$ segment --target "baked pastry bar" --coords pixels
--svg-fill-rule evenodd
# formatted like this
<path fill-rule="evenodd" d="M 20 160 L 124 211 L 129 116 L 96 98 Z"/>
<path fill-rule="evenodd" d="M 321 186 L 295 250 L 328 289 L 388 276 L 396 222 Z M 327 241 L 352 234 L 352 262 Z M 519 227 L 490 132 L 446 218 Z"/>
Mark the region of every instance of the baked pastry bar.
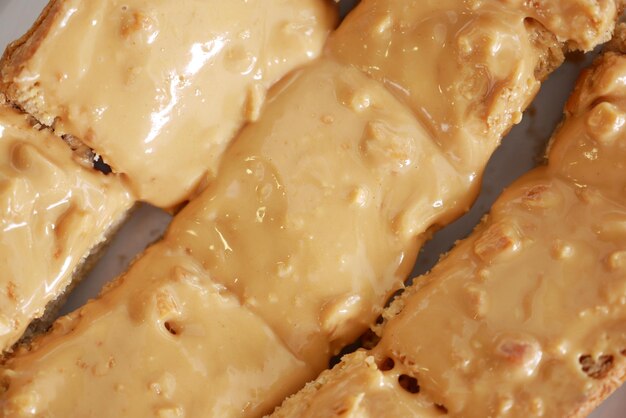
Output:
<path fill-rule="evenodd" d="M 4 104 L 0 105 L 0 352 L 10 348 L 23 334 L 33 319 L 42 317 L 48 304 L 55 301 L 88 264 L 86 255 L 97 252 L 97 248 L 118 226 L 134 202 L 118 176 L 104 174 L 78 161 L 77 155 L 60 139 L 47 130 L 34 128 L 27 117 Z"/>
<path fill-rule="evenodd" d="M 609 37 L 617 11 L 615 3 L 555 1 L 531 5 L 521 2 L 416 2 L 366 0 L 350 15 L 329 42 L 324 58 L 298 71 L 274 87 L 260 120 L 246 127 L 224 155 L 217 179 L 176 217 L 163 241 L 151 249 L 99 299 L 57 322 L 52 333 L 41 338 L 6 363 L 1 408 L 5 416 L 45 413 L 51 416 L 84 415 L 257 416 L 270 411 L 277 402 L 325 367 L 330 356 L 373 324 L 390 294 L 400 288 L 430 227 L 450 221 L 468 208 L 475 195 L 482 169 L 494 148 L 538 89 L 539 80 L 562 61 L 561 39 L 585 49 Z"/>
<path fill-rule="evenodd" d="M 115 0 L 52 0 L 29 32 L 9 46 L 0 63 L 0 89 L 12 103 L 25 110 L 60 135 L 71 135 L 95 150 L 116 173 L 124 173 L 137 198 L 167 209 L 181 203 L 214 174 L 220 157 L 229 141 L 244 122 L 257 118 L 267 89 L 289 71 L 317 56 L 336 21 L 336 14 L 330 2 L 323 0 L 179 0 L 175 1 Z"/>
<path fill-rule="evenodd" d="M 340 364 L 285 402 L 272 417 L 481 417 L 584 417 L 626 379 L 626 92 L 623 81 L 626 74 L 626 55 L 610 52 L 603 55 L 590 70 L 584 72 L 565 110 L 565 120 L 552 139 L 548 164 L 527 174 L 506 190 L 471 236 L 457 245 L 430 273 L 420 278 L 389 309 L 380 342 L 374 349 L 347 355 Z"/>
<path fill-rule="evenodd" d="M 335 18 L 332 8 L 323 0 L 202 1 L 92 1 L 56 0 L 51 1 L 31 30 L 7 49 L 0 63 L 0 87 L 14 105 L 19 105 L 45 124 L 53 127 L 76 151 L 74 157 L 60 139 L 51 138 L 49 131 L 34 129 L 4 104 L 0 114 L 5 131 L 1 158 L 4 192 L 0 257 L 0 353 L 10 348 L 22 335 L 31 320 L 42 317 L 49 302 L 58 305 L 71 284 L 80 278 L 86 259 L 124 219 L 132 201 L 147 197 L 139 183 L 156 194 L 151 201 L 165 205 L 178 203 L 206 170 L 211 170 L 228 140 L 245 118 L 254 119 L 264 99 L 265 89 L 280 76 L 318 55 Z M 110 163 L 133 166 L 127 172 L 106 177 L 91 169 L 93 153 L 80 141 L 85 141 Z M 13 167 L 22 155 L 13 144 L 21 141 L 30 144 L 24 151 L 24 163 L 42 167 L 23 172 Z M 91 153 L 85 169 L 72 160 Z M 132 198 L 122 182 L 136 190 Z"/>

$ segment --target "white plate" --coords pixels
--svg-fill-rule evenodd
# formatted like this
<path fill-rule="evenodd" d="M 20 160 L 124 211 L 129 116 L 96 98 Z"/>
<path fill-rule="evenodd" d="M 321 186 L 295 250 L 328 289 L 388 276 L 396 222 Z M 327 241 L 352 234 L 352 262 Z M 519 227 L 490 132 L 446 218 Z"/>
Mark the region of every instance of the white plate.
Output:
<path fill-rule="evenodd" d="M 534 166 L 554 128 L 561 118 L 563 105 L 579 72 L 587 64 L 568 62 L 544 84 L 540 93 L 532 105 L 534 111 L 525 115 L 523 122 L 512 130 L 492 159 L 487 169 L 482 193 L 473 210 L 463 218 L 441 232 L 425 247 L 414 273 L 426 272 L 436 261 L 441 253 L 447 251 L 455 240 L 466 236 L 473 228 L 505 186 Z M 68 312 L 83 304 L 87 299 L 95 296 L 103 284 L 125 270 L 131 260 L 147 245 L 160 236 L 170 220 L 169 216 L 152 207 L 142 206 L 132 217 L 114 240 L 108 252 L 82 284 L 77 287 L 63 311 Z M 0 0 L 0 49 L 27 30 L 47 1 L 43 0 Z M 624 418 L 626 414 L 626 387 L 623 387 L 600 407 L 590 418 Z M 343 0 L 342 8 L 347 10 L 356 0 Z M 542 117 L 532 117 L 533 113 Z"/>

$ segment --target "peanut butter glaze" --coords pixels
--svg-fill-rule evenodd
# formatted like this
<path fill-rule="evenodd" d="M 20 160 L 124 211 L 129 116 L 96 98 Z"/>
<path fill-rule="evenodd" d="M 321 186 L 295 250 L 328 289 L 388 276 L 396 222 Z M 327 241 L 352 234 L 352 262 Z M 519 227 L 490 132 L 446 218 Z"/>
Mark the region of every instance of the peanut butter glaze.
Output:
<path fill-rule="evenodd" d="M 191 203 L 174 221 L 166 237 L 201 260 L 213 278 L 237 294 L 244 304 L 267 320 L 293 350 L 322 369 L 330 355 L 357 337 L 380 313 L 389 292 L 399 288 L 413 265 L 418 245 L 424 237 L 415 237 L 441 216 L 437 202 L 448 206 L 469 184 L 453 168 L 408 111 L 384 88 L 355 69 L 323 61 L 294 75 L 280 93 L 272 97 L 261 120 L 244 131 L 225 156 L 218 179 L 202 196 Z M 416 186 L 415 180 L 423 172 L 433 173 L 432 181 Z M 362 108 L 362 97 L 367 97 L 367 105 Z"/>
<path fill-rule="evenodd" d="M 624 86 L 626 57 L 608 52 L 582 79 L 567 106 L 565 122 L 554 136 L 547 166 L 534 170 L 512 185 L 494 205 L 490 214 L 476 230 L 390 308 L 402 311 L 384 326 L 380 343 L 369 353 L 362 351 L 347 357 L 339 368 L 322 375 L 318 381 L 286 403 L 276 416 L 330 416 L 372 417 L 413 416 L 438 416 L 465 417 L 583 417 L 625 378 L 626 362 L 626 93 Z M 419 392 L 407 390 L 406 382 L 413 378 Z M 340 414 L 358 400 L 354 413 Z"/>
<path fill-rule="evenodd" d="M 357 68 L 382 83 L 412 110 L 459 171 L 473 177 L 479 174 L 484 161 L 491 155 L 494 145 L 508 129 L 522 117 L 520 112 L 528 103 L 538 85 L 533 73 L 540 79 L 547 70 L 537 65 L 541 54 L 556 53 L 540 43 L 534 30 L 537 22 L 563 41 L 568 41 L 587 51 L 610 34 L 616 2 L 587 0 L 530 2 L 521 0 L 499 1 L 470 0 L 462 1 L 453 0 L 429 1 L 418 0 L 402 1 L 372 0 L 352 13 L 352 24 L 340 26 L 327 45 L 327 52 L 338 61 Z M 550 38 L 551 48 L 557 48 Z"/>
<path fill-rule="evenodd" d="M 296 354 L 320 366 L 374 322 L 391 293 L 400 288 L 430 227 L 446 224 L 471 206 L 482 170 L 500 138 L 539 87 L 535 74 L 541 55 L 525 23 L 526 14 L 496 2 L 485 2 L 482 8 L 448 4 L 448 14 L 429 4 L 415 3 L 410 14 L 402 2 L 364 2 L 330 40 L 328 56 L 282 82 L 270 96 L 263 118 L 243 131 L 224 158 L 219 178 L 202 196 L 190 204 L 173 223 L 167 237 L 201 260 L 214 279 L 236 293 L 243 303 L 266 320 Z M 452 35 L 432 41 L 432 32 L 419 33 L 420 28 L 429 22 L 445 27 L 444 33 L 465 34 L 469 27 L 480 28 L 480 36 L 464 38 L 463 44 L 477 53 L 461 55 Z M 337 45 L 362 45 L 370 66 L 346 64 L 359 61 L 359 56 L 334 59 L 335 50 L 349 51 Z M 487 77 L 496 88 L 476 94 L 459 94 L 472 74 L 478 81 Z M 445 114 L 447 132 L 422 124 L 418 108 L 431 115 Z M 398 68 L 404 68 L 403 78 L 393 83 L 407 91 L 405 98 L 388 85 Z M 363 40 L 365 32 L 378 42 L 375 48 Z M 371 75 L 374 67 L 389 78 Z M 486 33 L 500 41 L 493 43 Z"/>
<path fill-rule="evenodd" d="M 444 411 L 433 406 L 432 402 L 423 396 L 417 397 L 412 393 L 398 389 L 397 377 L 390 373 L 383 373 L 379 370 L 374 357 L 363 350 L 358 351 L 343 357 L 342 362 L 332 369 L 324 371 L 316 380 L 309 383 L 298 393 L 285 401 L 270 417 L 275 418 L 297 417 L 302 418 L 335 417 L 358 418 L 428 418 L 445 416 Z"/>
<path fill-rule="evenodd" d="M 133 202 L 117 176 L 106 176 L 94 170 L 85 168 L 74 160 L 70 148 L 60 139 L 47 132 L 34 129 L 24 116 L 4 105 L 0 105 L 0 339 L 0 351 L 6 350 L 21 337 L 31 320 L 42 316 L 47 303 L 55 299 L 70 282 L 74 271 L 94 246 L 104 239 L 106 231 L 117 223 Z"/>
<path fill-rule="evenodd" d="M 462 2 L 446 3 L 460 18 L 454 21 L 427 2 L 415 2 L 413 30 L 433 18 L 445 28 L 482 21 L 483 37 L 468 38 L 469 46 L 481 51 L 461 61 L 457 48 L 444 48 L 449 38 L 439 38 L 439 45 L 422 36 L 422 59 L 415 58 L 411 84 L 395 86 L 336 55 L 339 43 L 360 45 L 363 29 L 408 45 L 413 48 L 411 31 L 402 36 L 404 26 L 379 27 L 366 22 L 383 20 L 400 21 L 405 12 L 398 1 L 363 1 L 331 42 L 325 57 L 293 74 L 272 89 L 260 120 L 245 127 L 222 159 L 219 176 L 176 217 L 161 245 L 188 256 L 204 272 L 197 291 L 219 285 L 271 332 L 263 338 L 280 341 L 284 349 L 305 366 L 281 373 L 287 384 L 265 384 L 261 369 L 254 399 L 269 399 L 262 407 L 247 409 L 243 402 L 218 416 L 257 416 L 325 366 L 329 357 L 373 323 L 390 295 L 401 286 L 429 229 L 451 221 L 469 207 L 477 192 L 479 178 L 491 152 L 537 90 L 539 79 L 560 62 L 559 46 L 551 34 L 526 21 L 527 11 L 519 6 L 507 7 L 496 1 L 483 2 L 485 6 L 470 9 Z M 115 416 L 142 405 L 134 400 L 135 389 L 120 397 L 111 385 L 89 377 L 75 363 L 78 348 L 89 345 L 102 358 L 132 358 L 142 362 L 136 339 L 116 337 L 105 347 L 96 345 L 100 335 L 71 329 L 40 338 L 30 353 L 21 353 L 9 361 L 4 372 L 6 390 L 0 402 L 6 416 L 41 414 L 65 416 L 64 393 L 77 391 L 86 395 L 73 398 L 72 408 L 89 412 L 93 392 L 107 401 L 106 415 Z M 129 276 L 110 292 L 68 318 L 72 322 L 80 317 L 82 331 L 96 323 L 103 335 L 117 326 L 128 327 L 134 320 L 131 308 L 113 319 L 96 313 L 156 297 L 157 291 L 147 286 L 152 273 L 143 274 L 142 260 L 131 271 L 133 283 L 146 283 L 146 291 L 137 299 Z M 174 349 L 161 351 L 157 343 L 150 350 L 157 366 L 193 389 L 206 386 L 207 376 L 178 371 L 168 363 L 189 360 L 190 347 L 184 341 Z M 244 352 L 225 361 L 206 356 L 197 365 L 214 370 L 227 366 L 230 376 L 244 376 L 249 359 L 257 358 L 261 337 Z M 212 415 L 211 394 L 197 390 L 177 404 L 181 415 Z M 478 83 L 487 74 L 497 89 L 458 97 L 453 102 L 446 91 L 460 88 L 473 73 Z M 420 108 L 455 127 L 445 138 L 421 117 Z M 579 27 L 581 33 L 610 27 L 616 13 L 614 5 L 591 28 Z M 216 376 L 215 393 L 228 397 L 234 383 Z M 439 73 L 444 74 L 438 90 L 412 81 L 424 77 L 436 81 Z M 403 64 L 399 55 L 389 58 L 382 70 L 391 73 Z M 118 369 L 115 380 L 144 379 L 143 371 L 130 378 L 127 370 Z M 217 341 L 222 332 L 227 342 L 235 329 L 214 325 Z M 142 321 L 146 328 L 162 331 L 163 325 L 153 318 Z M 507 39 L 496 47 L 483 47 L 491 37 Z M 153 403 L 144 403 L 143 415 L 156 414 Z M 165 259 L 160 269 L 172 269 L 176 260 Z M 198 314 L 199 321 L 210 326 L 212 317 Z M 236 342 L 220 345 L 220 350 L 235 350 Z M 367 48 L 374 57 L 385 53 L 383 49 Z M 44 376 L 54 376 L 54 391 Z M 236 332 L 247 333 L 249 328 L 240 325 Z M 409 92 L 404 96 L 396 91 L 398 86 Z M 278 382 L 270 372 L 267 382 Z M 164 276 L 166 284 L 175 279 Z"/>
<path fill-rule="evenodd" d="M 311 373 L 306 364 L 293 356 L 262 320 L 246 309 L 222 286 L 214 282 L 195 259 L 166 243 L 160 243 L 149 249 L 98 303 L 90 303 L 72 315 L 57 322 L 50 336 L 54 341 L 41 341 L 42 345 L 35 343 L 33 356 L 21 356 L 21 361 L 32 362 L 33 369 L 27 373 L 5 371 L 4 379 L 23 379 L 23 384 L 3 402 L 2 416 L 115 416 L 196 417 L 259 416 L 280 401 L 285 387 L 295 391 Z M 120 344 L 126 344 L 127 350 L 119 351 Z"/>
<path fill-rule="evenodd" d="M 336 17 L 329 3 L 322 0 L 289 0 L 171 1 L 125 0 L 105 1 L 53 0 L 39 24 L 29 38 L 6 55 L 1 73 L 1 85 L 8 97 L 60 134 L 69 133 L 79 138 L 101 155 L 118 172 L 126 174 L 135 193 L 139 198 L 163 207 L 171 207 L 190 197 L 200 182 L 215 174 L 219 158 L 230 140 L 243 123 L 257 118 L 268 87 L 294 68 L 317 56 Z"/>

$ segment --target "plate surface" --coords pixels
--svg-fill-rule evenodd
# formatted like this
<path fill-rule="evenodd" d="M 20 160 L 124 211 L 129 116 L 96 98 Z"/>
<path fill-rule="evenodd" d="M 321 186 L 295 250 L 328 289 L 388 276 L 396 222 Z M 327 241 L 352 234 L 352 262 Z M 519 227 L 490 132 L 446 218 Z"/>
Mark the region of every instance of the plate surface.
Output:
<path fill-rule="evenodd" d="M 427 271 L 436 261 L 441 253 L 449 250 L 455 240 L 465 237 L 487 211 L 504 187 L 534 166 L 554 128 L 561 118 L 563 105 L 581 68 L 590 62 L 589 56 L 585 62 L 566 62 L 545 84 L 521 123 L 512 130 L 490 162 L 484 178 L 483 191 L 471 212 L 461 219 L 437 234 L 433 240 L 426 245 L 414 270 L 415 275 Z M 70 312 L 98 293 L 102 285 L 124 271 L 132 259 L 144 248 L 160 236 L 169 222 L 170 216 L 157 209 L 144 205 L 137 210 L 113 241 L 106 255 L 82 284 L 77 287 L 64 308 L 64 312 Z M 47 0 L 0 0 L 0 49 L 4 49 L 5 45 L 25 32 L 46 4 Z M 604 403 L 590 418 L 626 418 L 626 387 L 623 387 Z M 347 11 L 356 0 L 342 0 L 342 11 Z"/>

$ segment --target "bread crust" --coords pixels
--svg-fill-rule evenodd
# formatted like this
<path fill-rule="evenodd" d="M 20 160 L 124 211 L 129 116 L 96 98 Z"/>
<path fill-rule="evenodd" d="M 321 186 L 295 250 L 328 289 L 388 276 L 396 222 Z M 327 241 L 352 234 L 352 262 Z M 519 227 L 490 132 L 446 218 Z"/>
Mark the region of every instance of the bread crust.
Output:
<path fill-rule="evenodd" d="M 13 106 L 30 114 L 46 126 L 53 127 L 54 117 L 46 113 L 44 107 L 37 99 L 41 95 L 37 92 L 24 92 L 20 86 L 12 81 L 16 75 L 20 73 L 25 63 L 35 53 L 47 36 L 61 7 L 63 0 L 50 0 L 40 14 L 35 22 L 24 35 L 9 44 L 0 59 L 0 91 Z"/>

